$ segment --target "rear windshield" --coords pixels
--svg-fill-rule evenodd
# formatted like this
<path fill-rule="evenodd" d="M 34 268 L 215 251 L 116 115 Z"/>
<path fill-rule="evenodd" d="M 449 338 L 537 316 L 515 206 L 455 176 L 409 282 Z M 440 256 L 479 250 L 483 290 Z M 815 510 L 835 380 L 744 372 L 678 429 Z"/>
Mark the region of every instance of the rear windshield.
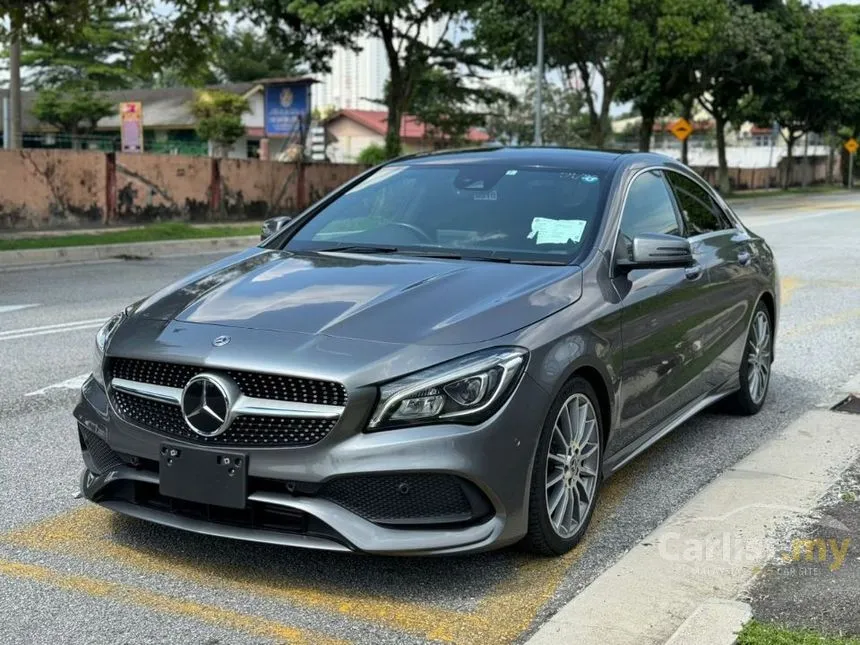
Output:
<path fill-rule="evenodd" d="M 458 163 L 454 164 L 401 164 L 384 167 L 324 208 L 289 238 L 286 248 L 295 251 L 333 249 L 340 245 L 396 247 L 399 252 L 442 250 L 468 257 L 507 258 L 513 260 L 543 260 L 566 263 L 573 261 L 587 249 L 597 229 L 605 198 L 607 182 L 603 173 L 579 168 L 544 168 L 481 164 Z"/>

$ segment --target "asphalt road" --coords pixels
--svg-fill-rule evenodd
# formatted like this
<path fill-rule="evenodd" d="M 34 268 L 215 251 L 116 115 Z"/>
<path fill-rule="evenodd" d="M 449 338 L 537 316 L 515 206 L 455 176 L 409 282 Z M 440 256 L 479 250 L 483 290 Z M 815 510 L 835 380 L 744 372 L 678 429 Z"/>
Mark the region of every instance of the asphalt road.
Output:
<path fill-rule="evenodd" d="M 284 640 L 302 642 L 411 643 L 435 640 L 479 644 L 523 641 L 538 625 L 712 479 L 860 371 L 860 197 L 826 196 L 750 201 L 739 208 L 743 219 L 774 246 L 782 276 L 783 312 L 768 406 L 755 418 L 737 418 L 709 412 L 691 420 L 621 472 L 606 486 L 586 540 L 574 552 L 560 559 L 536 559 L 512 550 L 455 559 L 391 559 L 300 551 L 197 536 L 118 517 L 73 497 L 81 464 L 71 413 L 76 389 L 90 368 L 94 332 L 100 320 L 217 256 L 205 256 L 0 271 L 0 549 L 0 640 L 19 643 L 255 643 Z"/>

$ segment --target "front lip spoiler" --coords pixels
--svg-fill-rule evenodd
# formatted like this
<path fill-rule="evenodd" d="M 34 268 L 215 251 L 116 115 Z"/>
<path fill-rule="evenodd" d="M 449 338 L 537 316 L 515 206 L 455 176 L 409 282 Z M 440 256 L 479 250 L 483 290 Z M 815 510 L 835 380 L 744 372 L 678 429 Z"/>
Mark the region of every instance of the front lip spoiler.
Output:
<path fill-rule="evenodd" d="M 171 527 L 209 535 L 273 544 L 332 551 L 357 551 L 367 553 L 391 555 L 427 555 L 479 551 L 488 549 L 503 531 L 504 519 L 496 515 L 482 524 L 464 528 L 431 530 L 386 528 L 372 523 L 328 500 L 266 492 L 254 492 L 247 499 L 307 513 L 328 525 L 343 538 L 343 543 L 323 537 L 255 529 L 204 521 L 137 505 L 124 500 L 109 498 L 95 502 L 107 508 L 123 514 Z M 92 501 L 107 485 L 120 480 L 136 480 L 158 485 L 157 474 L 121 467 L 101 475 L 96 475 L 85 469 L 81 476 L 81 489 L 86 497 Z"/>

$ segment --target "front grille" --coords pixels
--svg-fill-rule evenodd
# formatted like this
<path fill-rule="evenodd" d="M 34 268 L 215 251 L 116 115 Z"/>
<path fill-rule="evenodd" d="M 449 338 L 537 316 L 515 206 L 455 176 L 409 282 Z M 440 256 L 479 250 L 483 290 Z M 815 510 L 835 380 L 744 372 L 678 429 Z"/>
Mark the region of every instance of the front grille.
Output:
<path fill-rule="evenodd" d="M 232 370 L 224 370 L 236 383 L 242 393 L 247 396 L 257 398 L 296 402 L 342 406 L 346 406 L 347 398 L 346 388 L 341 384 L 334 382 L 263 373 Z M 122 358 L 111 358 L 108 369 L 111 376 L 138 382 L 178 388 L 182 388 L 193 377 L 209 368 L 172 363 Z"/>
<path fill-rule="evenodd" d="M 430 473 L 405 473 L 407 474 L 353 476 L 334 479 L 323 485 L 319 492 L 319 496 L 336 503 L 370 521 L 379 523 L 404 524 L 423 524 L 464 522 L 476 519 L 489 510 L 488 503 L 481 493 L 467 482 L 453 475 Z"/>
<path fill-rule="evenodd" d="M 311 445 L 323 439 L 335 425 L 337 419 L 317 419 L 256 416 L 239 416 L 224 433 L 213 437 L 205 437 L 197 434 L 188 427 L 178 406 L 156 401 L 119 391 L 113 391 L 114 402 L 120 415 L 132 423 L 180 439 L 204 444 L 243 447 L 298 447 Z"/>

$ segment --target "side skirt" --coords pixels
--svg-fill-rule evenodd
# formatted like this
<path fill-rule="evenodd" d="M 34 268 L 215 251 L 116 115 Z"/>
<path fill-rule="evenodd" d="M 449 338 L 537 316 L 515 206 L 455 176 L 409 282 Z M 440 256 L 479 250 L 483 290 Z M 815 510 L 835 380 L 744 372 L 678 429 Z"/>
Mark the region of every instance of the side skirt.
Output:
<path fill-rule="evenodd" d="M 737 390 L 738 385 L 734 383 L 734 387 L 727 388 L 725 385 L 672 416 L 663 426 L 659 426 L 633 443 L 625 447 L 607 458 L 603 465 L 603 478 L 606 479 L 679 426 L 701 411 Z"/>

